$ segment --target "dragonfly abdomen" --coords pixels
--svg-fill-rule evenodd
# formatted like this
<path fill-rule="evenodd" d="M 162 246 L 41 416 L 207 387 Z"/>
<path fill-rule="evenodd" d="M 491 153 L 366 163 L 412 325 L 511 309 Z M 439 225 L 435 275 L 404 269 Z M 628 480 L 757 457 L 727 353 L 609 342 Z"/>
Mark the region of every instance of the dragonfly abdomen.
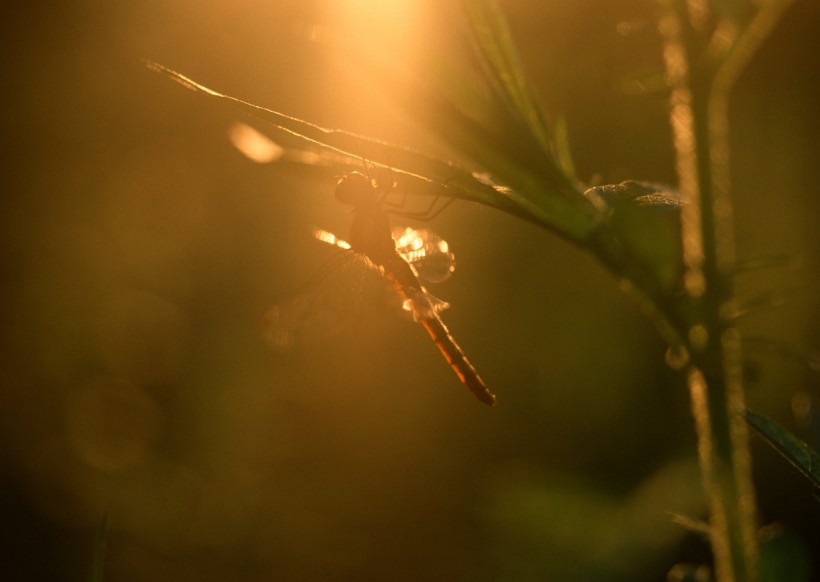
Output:
<path fill-rule="evenodd" d="M 494 406 L 496 399 L 495 395 L 488 389 L 461 349 L 457 344 L 438 315 L 434 315 L 432 318 L 420 320 L 420 322 L 433 340 L 448 363 L 462 383 L 482 402 L 490 406 Z"/>
<path fill-rule="evenodd" d="M 487 387 L 454 339 L 434 308 L 422 309 L 416 305 L 418 298 L 411 296 L 410 291 L 418 291 L 422 294 L 426 293 L 416 278 L 413 287 L 406 286 L 393 272 L 385 272 L 386 279 L 390 281 L 396 291 L 404 300 L 409 302 L 419 323 L 423 326 L 451 368 L 463 384 L 482 402 L 490 406 L 495 405 L 496 397 Z M 409 269 L 409 265 L 404 263 L 405 267 Z"/>

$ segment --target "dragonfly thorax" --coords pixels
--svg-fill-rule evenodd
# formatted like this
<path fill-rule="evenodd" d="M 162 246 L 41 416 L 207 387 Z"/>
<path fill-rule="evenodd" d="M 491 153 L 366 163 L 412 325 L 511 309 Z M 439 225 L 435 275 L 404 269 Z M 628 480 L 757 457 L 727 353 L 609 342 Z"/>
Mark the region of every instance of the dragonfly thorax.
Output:
<path fill-rule="evenodd" d="M 376 201 L 377 197 L 377 190 L 371 179 L 358 172 L 353 172 L 343 176 L 338 180 L 335 191 L 335 196 L 340 202 L 351 205 L 357 208 L 373 205 Z"/>

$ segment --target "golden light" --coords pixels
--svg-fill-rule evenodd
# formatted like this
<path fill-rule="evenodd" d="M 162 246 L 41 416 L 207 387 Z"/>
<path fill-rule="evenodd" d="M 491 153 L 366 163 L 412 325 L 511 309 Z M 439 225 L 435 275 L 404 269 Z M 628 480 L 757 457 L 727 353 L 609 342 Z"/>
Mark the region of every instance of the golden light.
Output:
<path fill-rule="evenodd" d="M 424 22 L 426 3 L 403 0 L 373 2 L 365 0 L 340 0 L 329 3 L 327 21 L 333 24 L 324 41 L 330 45 L 342 76 L 334 78 L 334 90 L 327 105 L 342 108 L 345 114 L 339 121 L 347 128 L 393 141 L 402 140 L 406 131 L 404 115 L 397 103 L 385 98 L 390 89 L 381 85 L 387 81 L 378 74 L 379 67 L 398 68 L 413 67 L 415 62 L 427 46 L 423 41 L 425 37 Z"/>
<path fill-rule="evenodd" d="M 333 21 L 346 31 L 351 38 L 363 40 L 372 39 L 378 44 L 387 40 L 390 46 L 398 50 L 406 49 L 416 43 L 420 13 L 423 3 L 409 0 L 386 0 L 378 2 L 367 0 L 346 0 L 332 3 L 334 8 Z"/>
<path fill-rule="evenodd" d="M 257 163 L 264 164 L 275 161 L 282 157 L 284 149 L 269 138 L 249 125 L 241 122 L 237 122 L 232 125 L 228 132 L 228 136 L 232 144 L 244 155 L 249 159 Z"/>
<path fill-rule="evenodd" d="M 328 244 L 333 245 L 345 250 L 350 250 L 351 248 L 350 244 L 342 239 L 339 238 L 334 234 L 328 231 L 322 229 L 314 228 L 312 232 L 314 237 L 320 241 Z"/>

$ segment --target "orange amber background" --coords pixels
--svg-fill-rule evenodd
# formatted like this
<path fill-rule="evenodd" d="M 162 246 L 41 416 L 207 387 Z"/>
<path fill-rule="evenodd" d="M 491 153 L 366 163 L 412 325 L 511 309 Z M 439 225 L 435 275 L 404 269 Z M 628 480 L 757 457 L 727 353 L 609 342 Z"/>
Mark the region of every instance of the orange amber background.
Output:
<path fill-rule="evenodd" d="M 703 511 L 687 397 L 680 379 L 663 365 L 664 346 L 639 312 L 593 259 L 542 230 L 488 208 L 457 201 L 430 225 L 450 242 L 458 261 L 453 280 L 430 290 L 453 304 L 444 319 L 500 402 L 494 410 L 480 405 L 459 385 L 421 329 L 377 306 L 345 316 L 333 335 L 286 354 L 272 353 L 260 338 L 260 325 L 267 310 L 321 275 L 331 253 L 309 237 L 310 224 L 344 235 L 350 212 L 333 199 L 334 176 L 311 169 L 254 164 L 233 149 L 227 131 L 243 116 L 177 86 L 142 66 L 141 58 L 156 60 L 218 90 L 298 117 L 454 157 L 431 131 L 404 115 L 339 39 L 361 41 L 427 72 L 464 67 L 463 23 L 450 2 L 139 1 L 23 3 L 3 20 L 2 325 L 0 370 L 0 576 L 5 580 L 84 579 L 90 570 L 95 527 L 108 514 L 106 580 L 640 580 L 658 580 L 676 561 L 708 561 L 706 542 L 671 522 L 669 511 L 700 517 Z M 800 268 L 776 268 L 740 276 L 738 292 L 785 291 L 792 300 L 787 306 L 750 315 L 741 324 L 748 334 L 785 338 L 816 351 L 820 346 L 818 103 L 818 4 L 797 0 L 740 83 L 732 103 L 737 252 L 742 258 L 782 254 L 799 259 Z M 502 1 L 523 61 L 548 110 L 565 114 L 580 179 L 610 184 L 628 178 L 675 182 L 664 95 L 635 93 L 633 79 L 661 68 L 652 1 L 543 1 Z M 820 546 L 820 515 L 808 484 L 756 438 L 753 446 L 763 520 L 781 522 L 810 549 Z M 792 361 L 749 353 L 750 403 L 810 440 L 818 427 L 801 427 L 789 407 L 817 397 L 817 380 Z"/>

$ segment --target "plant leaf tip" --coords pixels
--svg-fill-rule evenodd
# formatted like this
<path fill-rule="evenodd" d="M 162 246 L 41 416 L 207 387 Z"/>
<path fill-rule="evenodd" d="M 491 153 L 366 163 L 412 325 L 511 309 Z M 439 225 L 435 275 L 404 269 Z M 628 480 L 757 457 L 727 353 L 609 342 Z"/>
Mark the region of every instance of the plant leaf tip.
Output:
<path fill-rule="evenodd" d="M 201 91 L 211 95 L 221 96 L 220 94 L 194 81 L 188 77 L 170 68 L 149 59 L 143 58 L 141 62 L 149 69 L 162 74 L 186 88 L 193 91 Z"/>

